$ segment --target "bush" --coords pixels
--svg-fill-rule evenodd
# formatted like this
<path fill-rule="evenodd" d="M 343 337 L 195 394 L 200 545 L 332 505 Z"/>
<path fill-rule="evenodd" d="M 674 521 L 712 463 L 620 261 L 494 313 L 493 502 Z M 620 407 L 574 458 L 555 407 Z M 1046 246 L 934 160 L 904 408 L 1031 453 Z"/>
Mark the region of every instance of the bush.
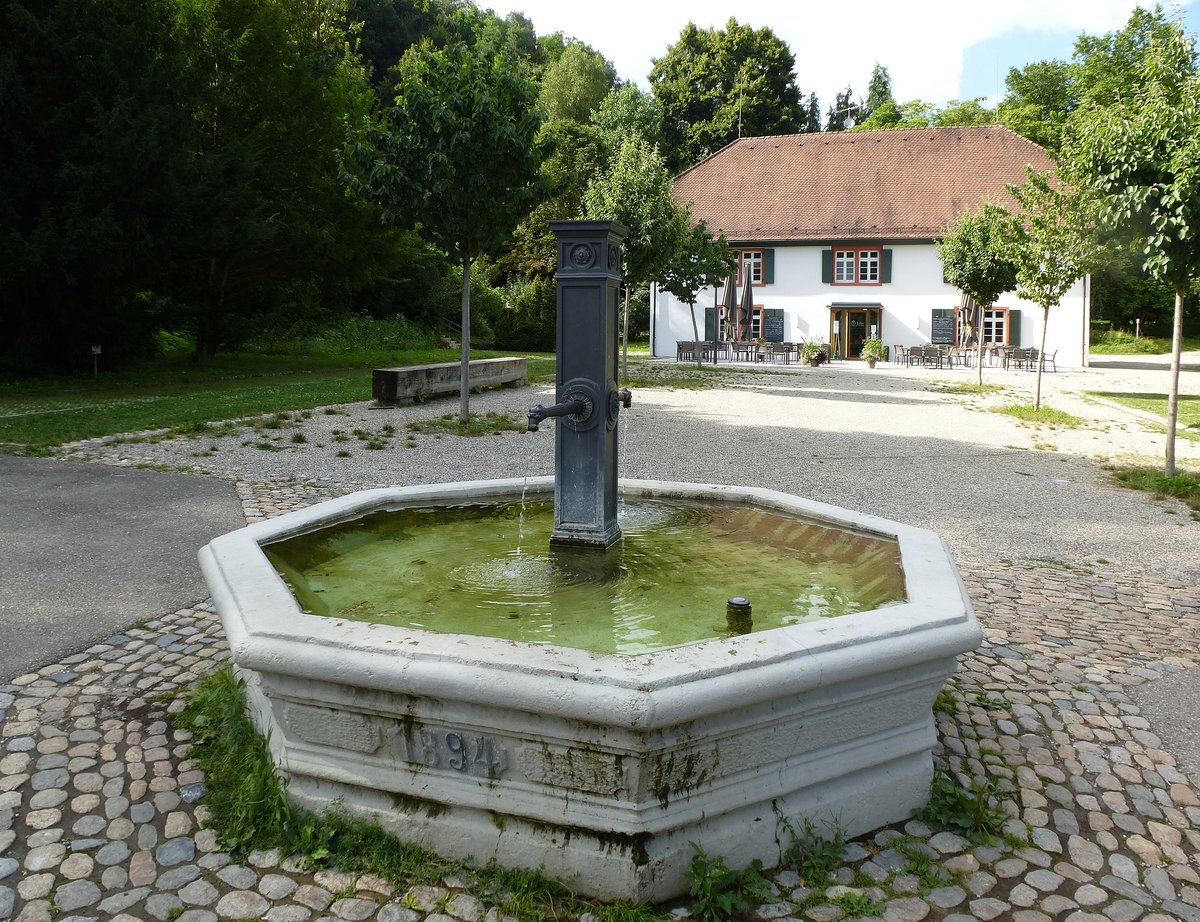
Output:
<path fill-rule="evenodd" d="M 504 310 L 496 322 L 495 333 L 496 348 L 504 350 L 551 352 L 555 350 L 556 322 L 556 283 L 554 279 L 545 277 L 536 277 L 531 280 L 511 284 L 508 292 L 511 309 Z"/>

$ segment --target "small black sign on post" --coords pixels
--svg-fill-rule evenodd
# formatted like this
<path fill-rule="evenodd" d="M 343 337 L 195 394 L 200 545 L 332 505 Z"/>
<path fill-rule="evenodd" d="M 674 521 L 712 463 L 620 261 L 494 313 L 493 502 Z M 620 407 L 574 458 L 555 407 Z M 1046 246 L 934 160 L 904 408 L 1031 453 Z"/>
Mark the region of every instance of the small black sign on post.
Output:
<path fill-rule="evenodd" d="M 94 379 L 98 379 L 98 361 L 102 350 L 101 345 L 95 344 L 91 346 L 91 351 L 93 359 L 93 375 Z"/>
<path fill-rule="evenodd" d="M 954 309 L 934 309 L 932 313 L 931 326 L 931 343 L 937 345 L 954 345 Z"/>

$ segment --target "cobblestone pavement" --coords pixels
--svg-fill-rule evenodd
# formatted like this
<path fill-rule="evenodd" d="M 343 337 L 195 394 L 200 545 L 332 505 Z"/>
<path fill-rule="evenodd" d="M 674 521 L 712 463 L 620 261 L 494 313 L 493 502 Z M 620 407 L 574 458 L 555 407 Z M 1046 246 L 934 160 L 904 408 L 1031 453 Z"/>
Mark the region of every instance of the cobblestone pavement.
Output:
<path fill-rule="evenodd" d="M 849 843 L 841 866 L 819 890 L 810 889 L 795 868 L 770 874 L 771 898 L 750 916 L 820 922 L 851 918 L 869 901 L 891 922 L 992 920 L 1098 922 L 1200 921 L 1200 802 L 1197 792 L 1128 695 L 1129 688 L 1200 664 L 1200 590 L 1190 585 L 1084 568 L 1022 568 L 993 563 L 962 567 L 987 638 L 983 648 L 965 657 L 938 709 L 940 767 L 1009 793 L 1008 841 L 986 847 L 914 820 Z M 220 625 L 207 600 L 135 627 L 0 687 L 0 920 L 233 920 L 378 922 L 504 922 L 472 889 L 469 876 L 398 890 L 382 879 L 327 870 L 306 874 L 294 860 L 275 853 L 252 853 L 239 862 L 220 850 L 214 830 L 206 828 L 204 777 L 189 761 L 190 733 L 171 724 L 182 701 L 169 698 L 229 655 Z M 333 491 L 308 485 L 238 484 L 247 520 L 270 517 L 324 498 Z"/>

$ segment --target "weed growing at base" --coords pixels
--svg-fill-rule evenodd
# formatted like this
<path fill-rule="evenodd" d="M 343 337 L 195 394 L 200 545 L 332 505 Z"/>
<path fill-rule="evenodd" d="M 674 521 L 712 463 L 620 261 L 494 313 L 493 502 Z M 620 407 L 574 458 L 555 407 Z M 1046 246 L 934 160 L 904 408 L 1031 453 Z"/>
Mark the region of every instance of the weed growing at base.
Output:
<path fill-rule="evenodd" d="M 463 424 L 458 414 L 448 413 L 433 419 L 415 421 L 408 423 L 406 428 L 411 432 L 430 434 L 440 434 L 447 433 L 473 437 L 510 431 L 524 432 L 528 428 L 526 420 L 517 420 L 505 414 L 490 411 L 483 414 L 470 413 L 468 423 Z"/>
<path fill-rule="evenodd" d="M 627 903 L 595 904 L 575 896 L 569 887 L 534 871 L 507 869 L 493 865 L 470 869 L 414 846 L 405 845 L 376 825 L 331 810 L 321 817 L 292 807 L 286 799 L 284 787 L 263 739 L 245 714 L 244 682 L 225 664 L 201 680 L 187 694 L 187 706 L 175 719 L 195 735 L 191 757 L 206 774 L 206 801 L 222 848 L 240 856 L 254 850 L 278 848 L 285 854 L 298 856 L 308 868 L 329 865 L 351 873 L 375 873 L 400 886 L 438 883 L 450 873 L 464 874 L 475 881 L 474 891 L 485 904 L 525 922 L 572 917 L 590 911 L 599 922 L 666 922 L 667 917 L 647 907 Z"/>

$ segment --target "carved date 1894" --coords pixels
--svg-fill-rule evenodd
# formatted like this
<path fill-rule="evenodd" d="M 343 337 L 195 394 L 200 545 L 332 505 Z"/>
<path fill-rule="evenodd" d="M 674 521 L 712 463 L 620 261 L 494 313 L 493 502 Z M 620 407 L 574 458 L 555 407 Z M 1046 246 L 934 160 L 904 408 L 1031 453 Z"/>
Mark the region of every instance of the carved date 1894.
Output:
<path fill-rule="evenodd" d="M 503 745 L 493 737 L 462 731 L 430 727 L 419 727 L 406 730 L 397 729 L 391 734 L 398 738 L 400 756 L 404 761 L 438 769 L 447 769 L 479 777 L 496 778 L 507 769 L 507 754 Z"/>

